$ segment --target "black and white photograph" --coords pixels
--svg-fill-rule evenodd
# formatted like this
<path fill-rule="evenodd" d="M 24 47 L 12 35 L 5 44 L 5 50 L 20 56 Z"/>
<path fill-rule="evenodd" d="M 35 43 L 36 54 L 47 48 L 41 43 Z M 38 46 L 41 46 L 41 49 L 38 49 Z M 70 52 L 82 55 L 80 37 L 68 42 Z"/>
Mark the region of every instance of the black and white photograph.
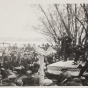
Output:
<path fill-rule="evenodd" d="M 86 3 L 44 3 L 46 4 L 40 3 L 30 3 L 30 0 L 0 0 L 0 85 L 1 87 L 6 86 L 88 86 L 88 4 Z"/>

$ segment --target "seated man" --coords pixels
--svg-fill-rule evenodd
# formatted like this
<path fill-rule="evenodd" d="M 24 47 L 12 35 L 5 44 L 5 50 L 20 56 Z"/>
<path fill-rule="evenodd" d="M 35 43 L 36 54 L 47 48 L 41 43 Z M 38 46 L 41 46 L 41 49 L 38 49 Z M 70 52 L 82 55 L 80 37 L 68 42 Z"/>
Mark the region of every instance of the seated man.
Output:
<path fill-rule="evenodd" d="M 10 70 L 4 70 L 3 68 L 2 75 L 3 79 L 2 80 L 2 85 L 5 86 L 16 86 L 15 82 L 14 81 L 17 77 L 15 73 L 14 73 Z M 4 73 L 5 76 L 3 76 Z M 5 74 L 5 72 L 6 72 L 6 73 Z"/>
<path fill-rule="evenodd" d="M 78 69 L 79 68 L 81 68 L 79 75 L 80 78 L 83 74 L 88 68 L 88 57 L 87 60 L 84 65 L 85 66 L 79 65 Z"/>
<path fill-rule="evenodd" d="M 62 72 L 59 76 L 57 80 L 57 85 L 64 85 L 64 84 L 68 79 L 68 78 L 72 76 L 68 73 L 66 68 L 64 68 L 61 70 Z"/>
<path fill-rule="evenodd" d="M 27 77 L 26 77 L 22 79 L 23 85 L 24 87 L 26 84 L 30 84 L 29 85 L 34 83 L 34 80 L 32 76 L 32 72 L 31 71 L 27 71 L 26 74 Z"/>
<path fill-rule="evenodd" d="M 27 85 L 35 84 L 39 84 L 39 73 L 38 75 L 39 65 L 36 63 L 35 63 L 32 71 L 27 71 L 26 76 L 27 74 L 27 78 L 22 79 L 23 83 L 23 85 L 29 84 Z"/>
<path fill-rule="evenodd" d="M 7 71 L 3 68 L 0 69 L 1 73 L 3 79 L 7 77 L 8 75 Z"/>

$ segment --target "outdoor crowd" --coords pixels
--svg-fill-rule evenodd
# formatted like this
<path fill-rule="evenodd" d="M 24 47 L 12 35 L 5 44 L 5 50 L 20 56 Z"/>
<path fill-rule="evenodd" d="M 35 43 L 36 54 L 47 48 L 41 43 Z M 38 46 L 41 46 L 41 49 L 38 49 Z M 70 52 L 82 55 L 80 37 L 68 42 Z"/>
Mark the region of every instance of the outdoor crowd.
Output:
<path fill-rule="evenodd" d="M 20 48 L 16 46 L 18 45 L 16 45 L 12 47 L 6 47 L 8 48 L 8 52 L 7 49 L 3 50 L 3 54 L 1 51 L 2 55 L 0 57 L 0 86 L 38 86 L 39 84 L 39 78 L 40 74 L 39 70 L 40 66 L 38 55 L 34 49 L 34 48 L 29 45 L 24 48 L 25 47 Z M 55 60 L 54 54 L 50 54 L 50 55 L 44 58 L 44 60 L 45 64 L 44 69 L 47 70 L 47 65 L 48 65 L 55 62 L 54 60 Z M 47 50 L 50 45 L 47 43 L 46 45 L 38 46 L 39 47 L 45 50 Z"/>
<path fill-rule="evenodd" d="M 12 47 L 13 48 L 9 47 L 7 52 L 3 52 L 3 53 L 0 57 L 0 86 L 37 86 L 39 85 L 39 81 L 40 71 L 39 73 L 40 64 L 39 60 L 38 55 L 34 49 L 34 48 L 29 45 L 28 46 L 24 48 L 25 47 L 20 48 L 16 46 Z M 47 73 L 47 65 L 57 62 L 61 60 L 64 60 L 63 55 L 62 56 L 60 49 L 61 51 L 61 48 L 57 46 L 59 45 L 51 46 L 47 43 L 45 46 L 44 44 L 41 46 L 37 46 L 39 47 L 45 50 L 46 50 L 50 47 L 51 47 L 58 52 L 54 53 L 50 53 L 52 54 L 45 56 L 44 61 L 45 65 L 44 63 L 45 78 L 44 76 L 46 83 L 45 81 L 45 85 L 51 85 L 68 86 L 78 86 L 87 85 L 88 82 L 87 77 L 82 77 L 83 72 L 87 69 L 84 68 L 87 68 L 88 64 L 87 62 L 83 69 L 81 65 L 80 64 L 79 68 L 82 68 L 80 74 L 82 74 L 78 77 L 74 77 L 74 78 L 69 74 L 67 70 L 69 69 L 62 69 L 62 73 L 58 76 L 55 82 L 55 85 L 54 82 L 52 79 L 48 78 Z M 81 51 L 78 51 L 77 56 L 78 54 L 78 52 L 80 57 L 81 54 L 79 52 Z M 6 53 L 10 52 L 9 53 L 9 54 Z M 68 56 L 69 58 L 71 57 L 69 56 Z"/>
<path fill-rule="evenodd" d="M 39 85 L 39 68 L 40 66 L 38 61 L 39 61 L 35 53 L 33 52 L 35 51 L 30 51 L 29 49 L 30 53 L 24 52 L 27 51 L 25 47 L 25 49 L 23 53 L 20 51 L 19 51 L 20 53 L 17 52 L 17 50 L 18 48 L 15 49 L 14 50 L 13 48 L 14 52 L 12 50 L 8 55 L 4 52 L 2 55 L 1 57 L 0 55 L 0 85 L 3 86 L 17 86 L 15 85 L 20 86 L 35 85 Z"/>

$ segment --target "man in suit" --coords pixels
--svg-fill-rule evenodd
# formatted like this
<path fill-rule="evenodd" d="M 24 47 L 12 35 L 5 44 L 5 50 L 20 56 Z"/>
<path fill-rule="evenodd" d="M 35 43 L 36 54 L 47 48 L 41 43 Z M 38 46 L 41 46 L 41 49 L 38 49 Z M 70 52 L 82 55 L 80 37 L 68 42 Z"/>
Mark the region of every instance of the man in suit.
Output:
<path fill-rule="evenodd" d="M 70 77 L 71 79 L 71 76 L 68 72 L 67 70 L 69 69 L 64 68 L 60 71 L 62 71 L 57 80 L 57 85 L 64 85 L 65 83 L 66 82 L 67 82 Z"/>
<path fill-rule="evenodd" d="M 75 51 L 75 55 L 74 64 L 72 65 L 77 65 L 77 62 L 80 57 L 81 56 L 82 56 L 84 61 L 85 61 L 85 56 L 84 47 L 83 49 L 81 45 L 77 45 Z"/>
<path fill-rule="evenodd" d="M 66 35 L 66 33 L 62 34 L 65 36 L 62 38 L 62 49 L 64 57 L 64 61 L 67 61 L 67 58 L 69 54 L 68 52 L 70 44 L 71 44 L 72 40 L 69 36 Z"/>
<path fill-rule="evenodd" d="M 79 75 L 80 78 L 83 74 L 88 68 L 88 57 L 84 65 L 83 66 L 81 65 L 78 66 L 78 68 L 81 68 Z"/>
<path fill-rule="evenodd" d="M 85 42 L 84 46 L 80 45 L 77 45 L 75 50 L 75 54 L 74 65 L 77 65 L 77 62 L 80 56 L 84 57 L 83 58 L 83 62 L 85 62 L 87 57 L 85 56 L 88 56 L 84 54 L 86 54 L 87 51 L 88 53 L 88 32 L 86 35 L 86 44 Z"/>

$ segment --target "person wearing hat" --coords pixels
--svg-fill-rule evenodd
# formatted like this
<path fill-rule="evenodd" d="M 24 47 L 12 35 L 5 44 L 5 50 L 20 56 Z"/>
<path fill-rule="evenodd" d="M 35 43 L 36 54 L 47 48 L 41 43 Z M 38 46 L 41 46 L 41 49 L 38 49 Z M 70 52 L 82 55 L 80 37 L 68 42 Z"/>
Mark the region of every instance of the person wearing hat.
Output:
<path fill-rule="evenodd" d="M 84 46 L 83 50 L 85 54 L 85 59 L 86 57 L 85 61 L 85 65 L 84 66 L 80 65 L 79 64 L 78 68 L 81 68 L 79 75 L 80 78 L 83 74 L 88 68 L 88 55 L 86 55 L 86 50 L 88 53 L 88 32 L 86 35 L 86 44 Z"/>
<path fill-rule="evenodd" d="M 77 62 L 80 56 L 82 56 L 84 61 L 85 61 L 85 54 L 84 49 L 81 45 L 77 45 L 75 49 L 75 55 L 74 64 L 72 65 L 77 65 Z"/>
<path fill-rule="evenodd" d="M 35 62 L 34 61 L 32 68 L 33 69 L 30 69 L 32 72 L 33 73 L 39 72 L 38 71 L 40 67 L 39 63 Z"/>
<path fill-rule="evenodd" d="M 69 69 L 65 68 L 64 68 L 60 71 L 62 71 L 57 80 L 57 85 L 64 85 L 64 84 L 67 80 L 70 76 L 71 78 L 71 75 L 66 71 Z"/>
<path fill-rule="evenodd" d="M 4 56 L 3 66 L 5 69 L 9 69 L 8 58 L 7 56 Z"/>
<path fill-rule="evenodd" d="M 83 62 L 85 62 L 87 57 L 85 56 L 88 56 L 84 54 L 88 51 L 88 33 L 86 33 L 86 37 L 85 35 L 86 39 L 86 41 L 84 45 L 83 46 L 81 45 L 78 46 L 75 53 L 76 53 L 75 63 L 76 62 L 77 62 L 78 59 L 81 54 L 83 57 Z"/>
<path fill-rule="evenodd" d="M 76 48 L 75 53 L 76 54 L 75 57 L 76 55 L 74 62 L 76 65 L 77 63 L 77 62 L 80 56 L 84 57 L 83 58 L 83 62 L 87 61 L 86 60 L 86 56 L 85 55 L 86 51 L 88 51 L 88 32 L 87 32 L 85 37 L 86 37 L 85 43 L 82 47 L 82 45 L 78 45 Z"/>
<path fill-rule="evenodd" d="M 26 76 L 28 77 L 22 79 L 23 85 L 24 87 L 26 84 L 31 85 L 33 82 L 34 84 L 34 78 L 33 80 L 32 73 L 33 75 L 32 70 L 31 72 L 30 70 L 26 72 Z"/>
<path fill-rule="evenodd" d="M 7 71 L 3 68 L 1 68 L 0 71 L 3 79 L 7 77 L 8 75 Z"/>
<path fill-rule="evenodd" d="M 27 76 L 31 74 L 32 72 L 31 71 L 27 71 L 26 74 L 26 75 L 19 76 L 16 81 L 16 84 L 19 86 L 23 86 L 24 81 L 23 80 L 27 78 Z"/>
<path fill-rule="evenodd" d="M 21 64 L 23 66 L 26 68 L 27 68 L 28 61 L 26 56 L 25 55 L 22 59 Z"/>
<path fill-rule="evenodd" d="M 39 64 L 35 62 L 32 70 L 30 70 L 26 72 L 27 78 L 24 78 L 23 81 L 23 85 L 27 85 L 26 84 L 28 85 L 35 84 L 33 85 L 38 84 L 39 84 L 39 73 L 38 73 L 40 65 Z"/>
<path fill-rule="evenodd" d="M 64 31 L 62 41 L 61 47 L 62 45 L 61 50 L 63 53 L 64 57 L 64 61 L 67 61 L 67 58 L 69 54 L 68 55 L 68 50 L 70 45 L 72 41 L 72 40 L 69 36 L 68 37 Z"/>
<path fill-rule="evenodd" d="M 78 66 L 78 68 L 81 68 L 80 72 L 78 76 L 81 77 L 83 74 L 88 68 L 88 57 L 84 65 L 83 66 L 81 65 Z"/>

